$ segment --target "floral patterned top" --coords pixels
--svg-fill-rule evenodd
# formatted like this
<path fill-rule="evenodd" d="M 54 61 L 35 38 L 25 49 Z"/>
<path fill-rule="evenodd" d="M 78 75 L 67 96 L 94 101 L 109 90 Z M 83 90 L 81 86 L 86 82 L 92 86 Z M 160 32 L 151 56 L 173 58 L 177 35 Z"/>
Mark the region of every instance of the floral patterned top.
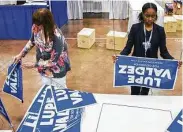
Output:
<path fill-rule="evenodd" d="M 65 76 L 68 70 L 69 72 L 70 68 L 70 62 L 68 57 L 68 53 L 67 44 L 63 35 L 60 29 L 58 28 L 56 28 L 54 32 L 54 38 L 52 42 L 46 43 L 42 40 L 41 35 L 43 32 L 41 31 L 36 34 L 32 34 L 32 36 L 30 40 L 23 49 L 23 56 L 25 56 L 35 45 L 36 47 L 36 62 L 35 66 L 37 67 L 39 73 L 40 73 L 43 75 L 56 78 L 61 78 Z M 52 75 L 47 75 L 45 71 L 49 70 L 51 74 Z"/>

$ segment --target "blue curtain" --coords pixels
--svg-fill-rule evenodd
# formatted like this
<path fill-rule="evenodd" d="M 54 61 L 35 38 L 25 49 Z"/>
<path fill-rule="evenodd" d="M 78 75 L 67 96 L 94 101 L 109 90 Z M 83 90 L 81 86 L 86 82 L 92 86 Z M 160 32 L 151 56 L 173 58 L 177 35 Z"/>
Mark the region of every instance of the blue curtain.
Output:
<path fill-rule="evenodd" d="M 46 8 L 46 6 L 28 5 L 24 6 L 0 6 L 0 39 L 11 39 L 26 40 L 30 38 L 31 34 L 32 19 L 32 15 L 35 10 L 39 8 Z"/>
<path fill-rule="evenodd" d="M 56 22 L 57 26 L 61 28 L 62 26 L 68 22 L 67 9 L 67 1 L 53 1 L 49 2 L 51 3 L 51 10 L 53 14 L 55 22 Z"/>

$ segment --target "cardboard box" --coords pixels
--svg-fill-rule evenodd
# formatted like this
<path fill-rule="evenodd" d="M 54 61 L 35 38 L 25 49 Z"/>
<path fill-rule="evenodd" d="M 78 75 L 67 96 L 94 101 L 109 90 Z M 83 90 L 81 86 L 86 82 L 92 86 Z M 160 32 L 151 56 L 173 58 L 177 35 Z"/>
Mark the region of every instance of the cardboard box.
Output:
<path fill-rule="evenodd" d="M 78 47 L 83 48 L 91 48 L 91 47 L 95 42 L 95 29 L 87 28 L 83 28 L 77 35 L 77 43 Z"/>
<path fill-rule="evenodd" d="M 173 16 L 177 21 L 177 29 L 178 31 L 182 31 L 182 25 L 183 19 L 183 15 L 173 15 Z"/>
<path fill-rule="evenodd" d="M 127 33 L 125 32 L 109 31 L 107 35 L 106 49 L 107 48 L 108 49 L 121 50 L 125 47 L 127 39 Z"/>
<path fill-rule="evenodd" d="M 178 1 L 176 5 L 176 10 L 175 14 L 178 15 L 182 15 L 183 14 L 182 11 L 182 6 Z"/>
<path fill-rule="evenodd" d="M 177 28 L 177 20 L 172 16 L 165 16 L 164 19 L 164 21 L 167 21 L 166 32 L 176 32 Z"/>

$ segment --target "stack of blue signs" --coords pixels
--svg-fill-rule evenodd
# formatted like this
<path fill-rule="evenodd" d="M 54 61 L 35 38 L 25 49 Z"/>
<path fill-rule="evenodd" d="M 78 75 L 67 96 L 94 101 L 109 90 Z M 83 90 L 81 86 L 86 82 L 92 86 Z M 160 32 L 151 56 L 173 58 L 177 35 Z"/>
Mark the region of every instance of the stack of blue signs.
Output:
<path fill-rule="evenodd" d="M 183 128 L 183 108 L 172 122 L 169 127 L 168 126 L 167 132 L 182 132 Z"/>
<path fill-rule="evenodd" d="M 82 115 L 84 112 L 84 107 L 96 103 L 96 101 L 92 93 L 82 92 L 75 90 L 65 89 L 61 89 L 53 86 L 45 85 L 40 90 L 34 99 L 28 110 L 25 115 L 17 130 L 17 132 L 80 132 L 80 128 L 82 119 Z"/>

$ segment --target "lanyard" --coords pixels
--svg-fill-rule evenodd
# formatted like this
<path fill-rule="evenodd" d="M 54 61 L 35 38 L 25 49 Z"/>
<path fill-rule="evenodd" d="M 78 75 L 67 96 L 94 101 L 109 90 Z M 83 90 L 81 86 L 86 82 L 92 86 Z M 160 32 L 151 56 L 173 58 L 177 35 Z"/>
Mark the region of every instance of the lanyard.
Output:
<path fill-rule="evenodd" d="M 148 41 L 146 39 L 146 34 L 145 23 L 144 26 L 144 32 L 145 38 L 145 42 L 147 42 L 151 43 L 150 42 L 152 38 L 153 28 L 152 29 L 150 36 Z"/>
<path fill-rule="evenodd" d="M 146 39 L 146 34 L 145 23 L 144 25 L 144 32 L 145 38 L 145 42 L 143 42 L 143 45 L 145 49 L 145 56 L 146 58 L 146 53 L 149 48 L 151 47 L 151 43 L 150 42 L 152 38 L 153 28 L 152 29 L 148 42 Z"/>

